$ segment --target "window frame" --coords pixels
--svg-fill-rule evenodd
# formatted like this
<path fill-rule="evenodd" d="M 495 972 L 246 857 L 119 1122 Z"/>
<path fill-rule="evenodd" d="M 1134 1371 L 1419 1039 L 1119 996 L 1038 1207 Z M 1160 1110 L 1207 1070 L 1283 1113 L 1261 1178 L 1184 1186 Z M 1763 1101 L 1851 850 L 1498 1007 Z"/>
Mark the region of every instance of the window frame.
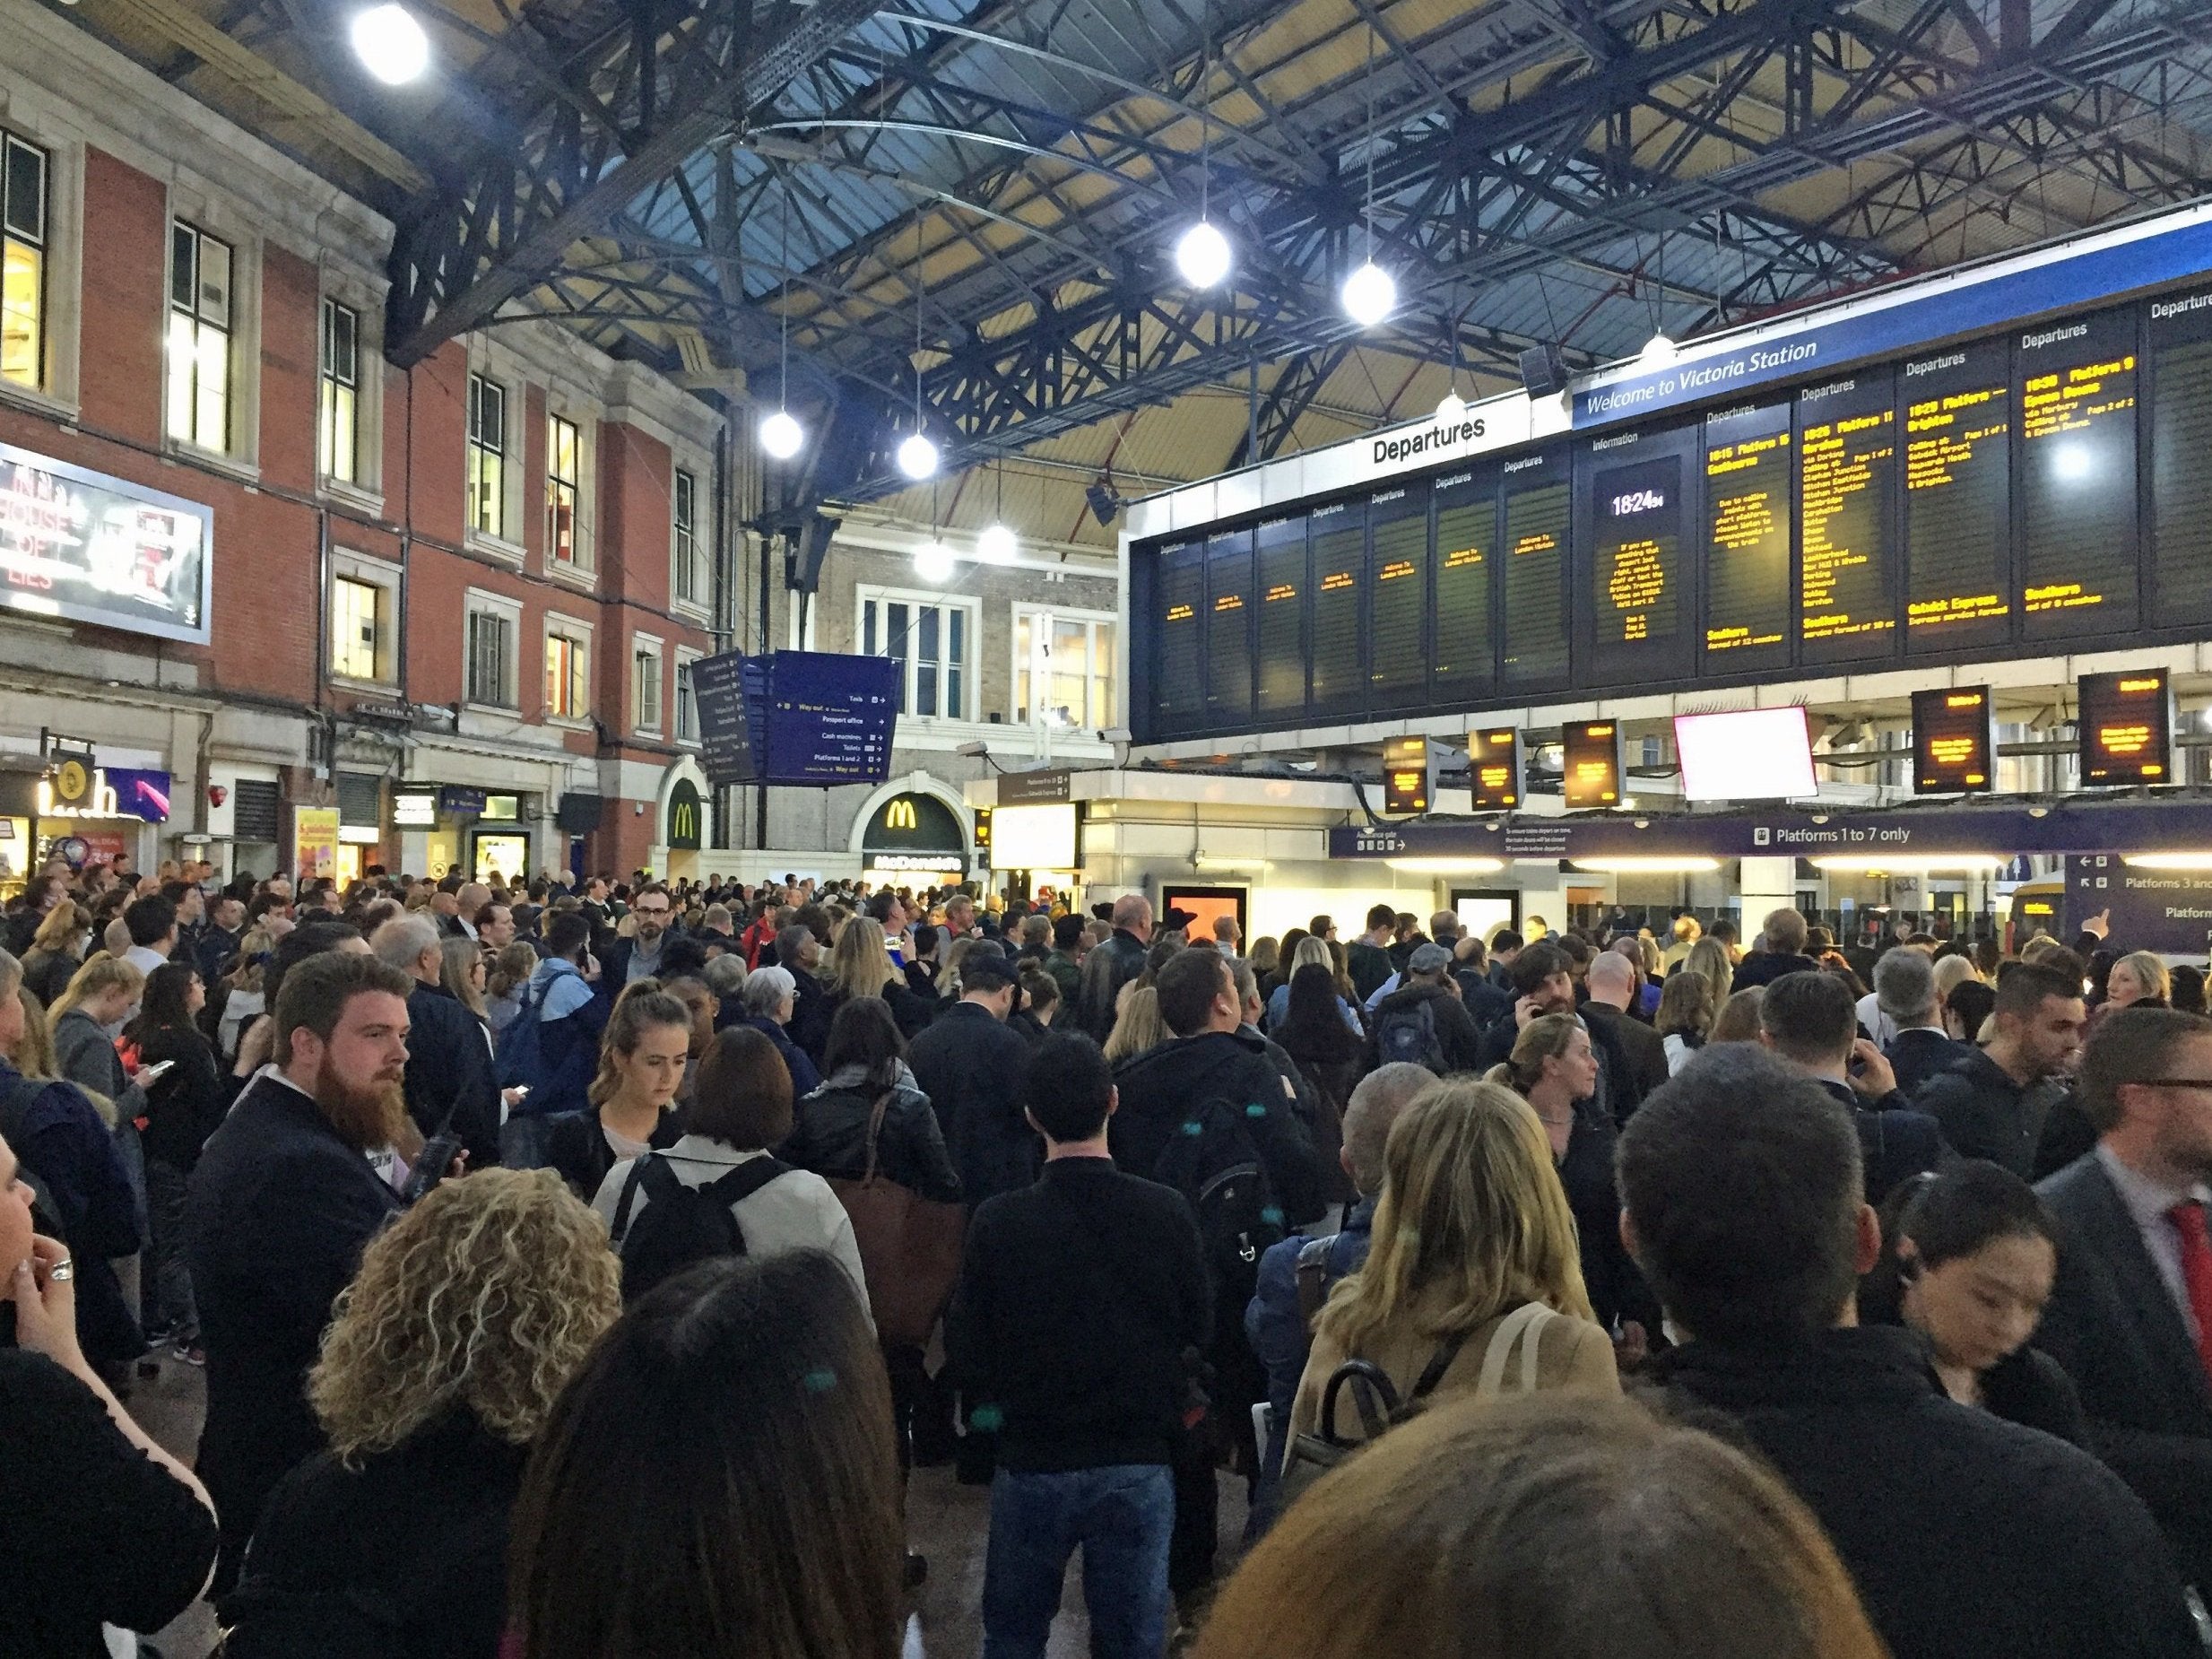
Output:
<path fill-rule="evenodd" d="M 661 737 L 667 717 L 667 657 L 664 640 L 660 636 L 633 631 L 630 652 L 630 677 L 631 729 L 638 734 Z M 651 689 L 651 705 L 648 709 L 646 693 L 648 684 Z M 648 678 L 647 661 L 652 664 Z"/>
<path fill-rule="evenodd" d="M 695 690 L 691 683 L 690 670 L 706 654 L 695 648 L 678 646 L 674 653 L 673 666 L 674 717 L 672 738 L 678 744 L 696 748 L 702 742 Z"/>
<path fill-rule="evenodd" d="M 542 711 L 547 724 L 588 729 L 593 722 L 594 626 L 588 621 L 551 610 L 545 613 L 542 630 L 540 687 Z M 581 702 L 580 709 L 558 709 L 550 693 L 557 640 L 581 653 L 581 663 L 571 662 L 566 677 L 568 691 L 581 694 L 567 700 Z"/>
<path fill-rule="evenodd" d="M 1118 703 L 1115 661 L 1121 620 L 1116 612 L 1086 607 L 1063 606 L 1033 601 L 1014 601 L 1010 607 L 1008 704 L 1015 725 L 1033 726 L 1046 725 L 1034 701 L 1026 707 L 1020 691 L 1026 675 L 1034 673 L 1036 647 L 1041 637 L 1049 654 L 1051 623 L 1056 621 L 1084 624 L 1089 667 L 1086 674 L 1085 716 L 1068 725 L 1053 725 L 1051 730 L 1072 733 L 1112 729 L 1120 723 L 1120 708 L 1113 708 L 1110 717 L 1098 718 L 1096 706 L 1101 693 Z M 1101 658 L 1098 630 L 1101 625 L 1116 630 L 1117 638 Z M 1022 623 L 1029 623 L 1032 657 L 1029 663 L 1023 662 Z"/>
<path fill-rule="evenodd" d="M 712 540 L 698 511 L 698 471 L 679 464 L 672 469 L 670 496 L 671 519 L 671 609 L 704 619 L 711 615 L 714 580 Z"/>
<path fill-rule="evenodd" d="M 241 434 L 248 429 L 246 410 L 242 408 L 240 278 L 247 253 L 239 241 L 206 228 L 197 216 L 173 211 L 169 217 L 163 337 L 164 387 L 162 431 L 170 447 L 227 458 L 239 454 Z M 200 378 L 211 335 L 221 342 L 222 431 L 218 441 L 207 442 L 203 423 L 207 398 Z M 221 320 L 218 322 L 204 315 L 207 249 L 210 245 L 221 249 L 226 263 Z M 188 238 L 191 249 L 190 304 L 179 300 L 180 255 Z M 189 329 L 188 389 L 178 393 L 179 329 Z M 180 396 L 189 403 L 189 431 L 178 430 Z"/>
<path fill-rule="evenodd" d="M 464 593 L 464 619 L 461 642 L 463 699 L 465 706 L 481 711 L 512 717 L 520 715 L 520 652 L 524 606 L 521 601 L 473 586 Z M 478 689 L 473 679 L 473 619 L 481 616 L 501 621 L 507 625 L 507 648 L 504 656 L 500 700 L 488 701 L 470 694 Z"/>
<path fill-rule="evenodd" d="M 930 660 L 912 654 L 903 659 L 899 717 L 936 722 L 975 723 L 981 695 L 981 601 L 978 596 L 936 590 L 915 590 L 860 583 L 855 588 L 855 648 L 864 655 L 889 656 L 890 652 L 872 649 L 873 631 L 889 627 L 888 611 L 878 620 L 878 608 L 897 605 L 959 613 L 966 619 L 961 659 L 949 667 L 942 639 L 938 656 Z M 922 674 L 925 661 L 934 665 L 940 677 L 936 687 L 939 712 L 928 715 L 912 712 L 921 699 Z M 956 669 L 959 675 L 959 708 L 948 710 L 950 673 Z"/>
<path fill-rule="evenodd" d="M 28 380 L 0 375 L 0 383 L 21 394 L 51 396 L 56 373 L 52 294 L 56 251 L 56 159 L 53 150 L 8 127 L 0 127 L 0 272 L 4 272 L 7 257 L 19 247 L 28 249 L 36 260 L 35 292 L 32 299 L 33 374 Z M 36 229 L 22 230 L 15 227 L 16 207 L 12 188 L 13 152 L 20 149 L 36 157 L 39 173 Z"/>
<path fill-rule="evenodd" d="M 509 434 L 513 425 L 507 416 L 511 396 L 506 383 L 487 371 L 473 368 L 468 372 L 464 413 L 464 518 L 470 541 L 513 545 L 506 535 L 509 505 Z M 499 430 L 495 442 L 485 439 L 483 417 L 487 393 L 497 399 Z M 497 485 L 488 495 L 482 485 L 485 457 L 496 462 Z M 488 525 L 482 521 L 487 502 L 497 507 L 497 524 Z"/>
<path fill-rule="evenodd" d="M 546 418 L 545 499 L 545 536 L 543 552 L 548 569 L 561 568 L 572 570 L 590 568 L 580 556 L 582 550 L 582 437 L 578 423 L 560 411 L 549 408 Z M 560 555 L 554 521 L 565 491 L 568 519 L 568 554 Z M 559 461 L 565 430 L 571 473 L 563 474 Z"/>
<path fill-rule="evenodd" d="M 334 547 L 331 550 L 330 578 L 324 610 L 325 659 L 333 682 L 345 687 L 387 691 L 398 691 L 397 645 L 404 572 L 398 564 L 347 548 Z M 335 632 L 338 621 L 337 585 L 341 580 L 373 589 L 378 594 L 377 636 L 373 648 L 373 672 L 366 675 L 348 673 L 339 668 L 339 653 Z"/>
<path fill-rule="evenodd" d="M 360 374 L 362 337 L 361 315 L 357 308 L 325 292 L 319 301 L 317 393 L 317 468 L 319 480 L 359 490 L 362 481 L 362 419 L 364 409 Z M 347 322 L 349 365 L 342 370 L 334 361 L 334 323 L 342 316 Z M 337 454 L 334 428 L 341 396 L 347 412 L 347 440 L 343 457 Z"/>

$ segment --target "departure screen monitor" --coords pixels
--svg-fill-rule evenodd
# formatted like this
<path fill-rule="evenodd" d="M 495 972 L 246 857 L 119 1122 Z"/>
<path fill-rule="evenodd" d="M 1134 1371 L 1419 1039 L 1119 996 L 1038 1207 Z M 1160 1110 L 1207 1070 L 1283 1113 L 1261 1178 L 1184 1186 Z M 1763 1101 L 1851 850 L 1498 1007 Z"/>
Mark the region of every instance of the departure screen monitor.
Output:
<path fill-rule="evenodd" d="M 1428 812 L 1432 795 L 1432 777 L 1429 742 L 1424 735 L 1389 739 L 1384 749 L 1384 811 L 1389 813 L 1413 815 Z"/>
<path fill-rule="evenodd" d="M 2172 783 L 2173 704 L 2167 671 L 2160 668 L 2081 676 L 2078 682 L 2079 710 L 2078 729 L 2080 781 L 2084 786 L 2121 786 Z"/>
<path fill-rule="evenodd" d="M 1993 786 L 1994 751 L 1991 691 L 1987 686 L 1925 689 L 1913 693 L 1913 778 L 1915 794 L 1958 794 L 1987 791 Z"/>
<path fill-rule="evenodd" d="M 1523 791 L 1524 755 L 1520 732 L 1513 727 L 1470 731 L 1469 735 L 1470 780 L 1474 812 L 1514 811 L 1519 807 Z"/>
<path fill-rule="evenodd" d="M 1675 717 L 1674 728 L 1684 797 L 1691 802 L 1800 798 L 1817 794 L 1805 713 L 1801 706 Z"/>
<path fill-rule="evenodd" d="M 1565 803 L 1569 810 L 1618 806 L 1620 799 L 1622 782 L 1621 743 L 1618 725 L 1613 721 L 1569 723 L 1563 729 Z"/>

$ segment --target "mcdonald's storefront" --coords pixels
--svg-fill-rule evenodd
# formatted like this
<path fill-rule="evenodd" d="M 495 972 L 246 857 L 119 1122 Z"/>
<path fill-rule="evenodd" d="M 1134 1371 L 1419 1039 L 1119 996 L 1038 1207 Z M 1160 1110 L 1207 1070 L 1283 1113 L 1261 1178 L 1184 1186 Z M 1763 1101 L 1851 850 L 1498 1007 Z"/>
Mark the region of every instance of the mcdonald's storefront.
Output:
<path fill-rule="evenodd" d="M 707 806 L 704 792 L 691 777 L 678 775 L 670 784 L 663 808 L 663 842 L 666 853 L 660 873 L 672 880 L 701 878 L 700 851 L 707 842 Z"/>
<path fill-rule="evenodd" d="M 959 816 L 944 799 L 918 789 L 892 795 L 879 804 L 863 828 L 861 847 L 863 876 L 872 881 L 900 886 L 941 886 L 963 881 L 972 865 L 967 835 Z"/>

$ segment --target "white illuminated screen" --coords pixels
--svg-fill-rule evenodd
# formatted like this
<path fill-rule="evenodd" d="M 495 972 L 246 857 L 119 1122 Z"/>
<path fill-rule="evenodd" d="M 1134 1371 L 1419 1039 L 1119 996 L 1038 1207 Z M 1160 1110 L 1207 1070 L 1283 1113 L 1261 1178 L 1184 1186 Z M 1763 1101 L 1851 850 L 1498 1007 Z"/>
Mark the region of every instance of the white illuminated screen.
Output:
<path fill-rule="evenodd" d="M 1807 797 L 1817 793 L 1805 713 L 1800 707 L 1675 717 L 1674 724 L 1684 797 L 1691 801 L 1734 801 Z"/>
<path fill-rule="evenodd" d="M 992 819 L 991 862 L 994 869 L 1071 871 L 1076 868 L 1076 809 L 1072 803 L 1005 806 L 994 810 Z"/>

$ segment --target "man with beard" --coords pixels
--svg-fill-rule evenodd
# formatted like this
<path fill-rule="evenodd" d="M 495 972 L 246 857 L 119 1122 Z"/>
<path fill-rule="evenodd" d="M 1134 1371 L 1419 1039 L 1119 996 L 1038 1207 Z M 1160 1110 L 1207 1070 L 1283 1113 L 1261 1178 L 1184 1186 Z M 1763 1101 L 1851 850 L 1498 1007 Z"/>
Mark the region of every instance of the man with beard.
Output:
<path fill-rule="evenodd" d="M 220 1594 L 234 1583 L 241 1553 L 265 1500 L 285 1472 L 325 1444 L 303 1387 L 336 1296 L 353 1278 L 362 1248 L 400 1203 L 371 1162 L 406 1134 L 403 1083 L 406 1061 L 408 977 L 376 960 L 355 939 L 351 951 L 327 951 L 304 958 L 285 973 L 274 1003 L 274 1060 L 256 1076 L 206 1143 L 190 1182 L 186 1215 L 187 1256 L 199 1302 L 207 1366 L 207 1411 L 196 1467 L 218 1508 L 223 1548 L 213 1589 Z"/>
<path fill-rule="evenodd" d="M 659 977 L 661 951 L 669 936 L 674 905 L 666 889 L 656 884 L 634 890 L 629 901 L 629 914 L 635 924 L 635 936 L 618 940 L 604 954 L 604 966 L 600 984 L 600 995 L 610 1000 L 619 996 L 625 986 L 638 979 Z"/>

